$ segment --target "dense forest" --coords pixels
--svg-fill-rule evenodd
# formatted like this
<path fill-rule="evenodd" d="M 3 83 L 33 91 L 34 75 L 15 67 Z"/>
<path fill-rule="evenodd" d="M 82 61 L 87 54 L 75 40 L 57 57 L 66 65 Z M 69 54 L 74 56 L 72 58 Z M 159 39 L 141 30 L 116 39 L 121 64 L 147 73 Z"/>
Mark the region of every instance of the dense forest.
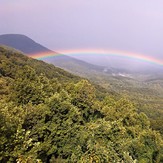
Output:
<path fill-rule="evenodd" d="M 153 73 L 149 74 L 133 73 L 133 78 L 119 76 L 115 76 L 104 74 L 100 75 L 99 73 L 93 76 L 89 75 L 89 79 L 102 87 L 106 90 L 110 92 L 113 92 L 120 96 L 124 96 L 124 95 L 130 100 L 135 103 L 137 108 L 139 112 L 143 112 L 149 117 L 151 124 L 152 129 L 157 130 L 162 134 L 163 134 L 163 78 L 162 73 L 158 75 L 156 72 L 152 78 Z"/>
<path fill-rule="evenodd" d="M 82 79 L 52 65 L 29 58 L 14 50 L 1 46 L 0 49 L 0 162 L 15 162 L 24 163 L 47 162 L 52 163 L 56 162 L 60 163 L 64 162 L 95 163 L 132 163 L 136 162 L 143 163 L 158 163 L 163 162 L 163 142 L 162 137 L 159 132 L 151 129 L 148 117 L 144 113 L 138 112 L 137 107 L 127 97 L 106 93 L 98 87 L 87 80 Z"/>

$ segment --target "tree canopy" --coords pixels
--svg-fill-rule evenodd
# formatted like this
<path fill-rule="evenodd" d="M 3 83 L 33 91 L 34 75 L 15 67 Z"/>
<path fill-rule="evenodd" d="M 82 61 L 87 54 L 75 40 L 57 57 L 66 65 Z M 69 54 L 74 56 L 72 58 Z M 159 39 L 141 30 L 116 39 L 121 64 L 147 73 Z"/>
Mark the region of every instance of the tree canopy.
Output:
<path fill-rule="evenodd" d="M 0 102 L 0 162 L 61 162 L 98 163 L 121 162 L 132 163 L 136 162 L 145 163 L 153 162 L 156 163 L 163 162 L 163 141 L 161 136 L 158 132 L 151 129 L 148 117 L 143 113 L 138 113 L 134 104 L 125 97 L 117 97 L 105 95 L 98 98 L 97 91 L 93 84 L 84 79 L 80 80 L 65 73 L 66 77 L 62 72 L 55 76 L 50 76 L 40 69 L 36 69 L 35 63 L 32 59 L 34 66 L 21 61 L 24 56 L 19 55 L 15 52 L 10 52 L 2 48 L 0 52 Z M 16 58 L 15 62 L 11 60 L 12 56 Z M 56 74 L 52 72 L 50 74 Z"/>

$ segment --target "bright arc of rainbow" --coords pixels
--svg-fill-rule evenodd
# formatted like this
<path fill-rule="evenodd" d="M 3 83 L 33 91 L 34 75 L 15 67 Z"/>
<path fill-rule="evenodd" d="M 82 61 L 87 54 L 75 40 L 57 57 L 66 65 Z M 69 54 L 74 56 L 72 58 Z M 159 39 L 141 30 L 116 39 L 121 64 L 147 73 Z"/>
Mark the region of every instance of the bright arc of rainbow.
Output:
<path fill-rule="evenodd" d="M 139 53 L 135 53 L 126 51 L 112 50 L 94 49 L 72 49 L 70 50 L 60 50 L 60 53 L 51 52 L 47 52 L 34 54 L 29 55 L 30 57 L 41 60 L 52 57 L 57 56 L 68 55 L 72 56 L 81 55 L 103 55 L 119 57 L 133 59 L 139 60 L 141 61 L 150 63 L 155 64 L 162 66 L 163 66 L 163 60 L 160 60 L 153 57 L 148 56 L 144 54 Z"/>

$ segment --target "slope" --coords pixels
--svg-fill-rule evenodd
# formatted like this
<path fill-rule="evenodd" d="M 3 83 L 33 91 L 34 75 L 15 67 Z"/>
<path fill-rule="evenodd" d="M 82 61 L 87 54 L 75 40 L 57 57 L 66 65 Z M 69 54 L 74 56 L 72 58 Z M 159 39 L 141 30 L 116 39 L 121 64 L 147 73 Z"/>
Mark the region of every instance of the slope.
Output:
<path fill-rule="evenodd" d="M 163 133 L 163 126 L 159 124 L 163 122 L 162 118 L 163 116 L 163 83 L 162 85 L 163 79 L 162 72 L 154 69 L 152 71 L 134 72 L 124 70 L 120 69 L 107 68 L 90 64 L 64 55 L 62 55 L 58 57 L 53 57 L 49 59 L 43 59 L 47 62 L 55 65 L 62 68 L 74 74 L 87 78 L 96 84 L 101 86 L 98 90 L 102 90 L 102 87 L 109 92 L 118 94 L 122 96 L 126 95 L 139 106 L 139 110 L 145 112 L 149 116 L 152 123 L 152 127 L 159 130 Z M 11 45 L 16 48 L 25 52 L 28 52 L 28 54 L 33 53 L 48 52 L 46 51 L 50 49 L 45 48 L 41 45 L 38 44 L 29 38 L 25 36 L 21 35 L 2 35 L 0 37 L 1 43 L 7 43 Z M 40 65 L 40 62 L 38 62 L 38 69 L 43 71 L 49 75 L 52 76 L 49 65 Z M 30 42 L 30 46 L 26 46 L 27 42 Z M 19 46 L 14 45 L 16 41 L 17 43 Z M 33 51 L 30 49 L 35 49 Z M 6 42 L 3 40 L 7 40 Z"/>
<path fill-rule="evenodd" d="M 47 77 L 52 78 L 56 78 L 60 80 L 60 82 L 64 82 L 67 81 L 71 82 L 72 81 L 76 81 L 80 79 L 80 77 L 78 77 L 59 68 L 41 61 L 30 58 L 26 56 L 14 49 L 4 46 L 0 46 L 0 64 L 1 62 L 0 73 L 3 74 L 1 75 L 6 74 L 10 77 L 14 77 L 20 67 L 27 65 L 35 69 L 37 74 L 41 74 L 42 73 L 46 75 Z M 7 67 L 7 69 L 4 69 L 4 67 Z"/>
<path fill-rule="evenodd" d="M 41 45 L 37 43 L 28 37 L 24 35 L 18 34 L 3 34 L 5 35 L 0 35 L 0 44 L 4 44 L 4 45 L 12 47 L 21 51 L 27 54 L 36 53 L 45 52 L 50 51 L 48 52 L 52 51 L 48 49 L 49 48 L 44 47 Z"/>
<path fill-rule="evenodd" d="M 6 34 L 4 35 L 0 35 L 0 44 L 1 44 L 12 47 L 21 51 L 27 55 L 41 53 L 52 53 L 56 54 L 58 52 L 54 52 L 43 46 L 34 41 L 28 37 L 24 35 L 16 34 Z M 100 66 L 96 66 L 80 60 L 64 55 L 63 55 L 59 57 L 52 57 L 49 59 L 47 58 L 42 60 L 64 69 L 70 72 L 72 72 L 78 75 L 85 76 L 89 75 L 90 73 L 101 72 L 103 71 L 104 67 Z"/>
<path fill-rule="evenodd" d="M 121 98 L 108 96 L 98 99 L 96 95 L 96 90 L 92 84 L 86 80 L 75 81 L 81 78 L 72 75 L 52 65 L 45 64 L 44 62 L 35 60 L 21 54 L 13 49 L 5 47 L 0 47 L 0 135 L 0 162 L 38 162 L 42 163 L 49 162 L 85 162 L 103 162 L 163 162 L 163 148 L 161 135 L 150 128 L 149 121 L 145 114 L 136 112 L 134 105 L 126 98 Z M 45 70 L 39 69 L 44 66 Z M 46 69 L 47 66 L 51 69 Z"/>

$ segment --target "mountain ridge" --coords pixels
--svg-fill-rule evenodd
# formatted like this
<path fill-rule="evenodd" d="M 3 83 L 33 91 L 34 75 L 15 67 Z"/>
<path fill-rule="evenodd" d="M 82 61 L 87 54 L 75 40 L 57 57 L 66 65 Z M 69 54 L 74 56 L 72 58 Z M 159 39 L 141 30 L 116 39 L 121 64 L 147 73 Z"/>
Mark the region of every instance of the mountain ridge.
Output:
<path fill-rule="evenodd" d="M 67 56 L 62 55 L 58 57 L 47 58 L 46 62 L 48 62 L 58 67 L 65 69 L 74 74 L 88 79 L 95 84 L 100 86 L 100 90 L 102 88 L 109 92 L 116 93 L 114 94 L 124 95 L 124 94 L 130 98 L 133 101 L 139 105 L 141 111 L 145 112 L 151 119 L 152 123 L 152 127 L 153 125 L 155 129 L 158 127 L 157 122 L 159 122 L 163 114 L 162 110 L 163 98 L 163 77 L 162 72 L 155 73 L 155 72 L 149 73 L 151 72 L 145 73 L 133 73 L 129 71 L 127 73 L 125 70 L 112 68 L 100 67 L 96 66 L 94 67 L 93 68 L 91 64 L 82 64 L 86 62 L 81 61 L 77 62 L 73 59 Z M 47 75 L 49 70 L 47 70 L 45 66 L 44 69 L 44 73 L 46 71 Z M 159 129 L 163 134 L 163 128 Z M 147 110 L 147 105 L 149 105 Z"/>
<path fill-rule="evenodd" d="M 0 44 L 1 44 L 12 47 L 21 51 L 27 55 L 28 56 L 32 55 L 30 54 L 41 53 L 45 53 L 43 52 L 49 53 L 53 53 L 60 54 L 47 48 L 36 42 L 30 38 L 24 35 L 18 34 L 3 34 L 5 35 L 0 35 Z M 75 70 L 76 69 L 76 75 L 82 75 L 82 73 L 81 69 L 85 69 L 85 73 L 86 73 L 91 70 L 92 71 L 97 71 L 101 72 L 103 71 L 105 67 L 101 66 L 94 65 L 81 60 L 79 60 L 75 58 L 67 56 L 63 54 L 61 56 L 57 57 L 56 56 L 49 58 L 51 59 L 47 58 L 41 59 L 44 61 L 48 63 L 54 64 L 54 65 L 64 69 L 72 73 L 74 69 Z M 76 68 L 77 66 L 78 68 L 77 70 Z"/>
<path fill-rule="evenodd" d="M 36 42 L 30 38 L 25 35 L 21 34 L 2 34 L 4 35 L 0 35 L 0 44 L 2 44 L 12 47 L 21 51 L 24 53 L 29 54 L 43 52 L 49 51 L 53 52 L 51 50 L 47 48 Z M 36 46 L 33 46 L 34 45 Z"/>

